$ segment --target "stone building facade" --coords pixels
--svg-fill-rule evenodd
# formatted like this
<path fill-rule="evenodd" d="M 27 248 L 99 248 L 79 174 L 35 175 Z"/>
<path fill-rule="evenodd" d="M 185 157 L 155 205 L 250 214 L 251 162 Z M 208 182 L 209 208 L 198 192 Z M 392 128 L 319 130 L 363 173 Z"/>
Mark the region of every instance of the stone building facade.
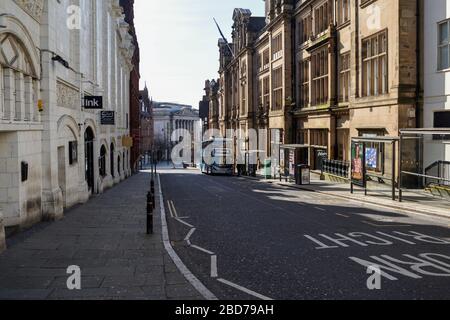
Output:
<path fill-rule="evenodd" d="M 442 128 L 450 128 L 450 28 L 450 0 L 435 0 L 432 6 L 424 5 L 422 11 L 424 16 L 423 23 L 424 27 L 423 46 L 423 60 L 427 63 L 424 63 L 423 77 L 424 95 L 424 127 L 437 129 Z M 424 161 L 424 168 L 437 169 L 433 167 L 439 161 L 445 161 L 450 162 L 450 136 L 444 137 L 444 139 L 431 136 L 425 136 Z M 442 177 L 450 179 L 450 171 L 447 163 L 447 173 L 441 172 Z"/>
<path fill-rule="evenodd" d="M 314 169 L 320 169 L 321 158 L 346 161 L 350 160 L 351 137 L 398 136 L 400 129 L 416 127 L 419 122 L 418 82 L 417 35 L 417 1 L 394 0 L 266 0 L 266 17 L 262 24 L 248 10 L 236 9 L 233 15 L 233 43 L 228 45 L 223 39 L 219 40 L 220 63 L 219 114 L 219 126 L 223 132 L 229 128 L 255 128 L 268 130 L 266 154 L 271 154 L 271 146 L 277 138 L 274 129 L 281 133 L 279 143 L 295 145 L 298 149 L 297 162 L 308 164 Z M 391 175 L 392 150 L 378 143 L 370 147 L 377 151 L 377 173 Z M 258 22 L 256 28 L 249 30 L 252 20 Z M 405 150 L 411 157 L 414 150 Z"/>
<path fill-rule="evenodd" d="M 350 161 L 350 138 L 355 137 L 398 136 L 401 128 L 416 128 L 416 109 L 417 65 L 416 52 L 418 48 L 417 39 L 416 1 L 398 0 L 356 1 L 347 0 L 329 1 L 298 1 L 295 12 L 295 24 L 299 27 L 296 34 L 295 49 L 297 77 L 297 107 L 295 113 L 296 142 L 307 147 L 308 152 L 303 154 L 314 169 L 318 169 L 321 157 L 346 161 Z M 372 145 L 378 154 L 377 168 L 372 168 L 380 174 L 392 175 L 392 151 L 381 144 Z"/>
<path fill-rule="evenodd" d="M 139 169 L 139 162 L 141 155 L 141 149 L 142 139 L 140 126 L 141 124 L 140 93 L 139 89 L 140 75 L 140 71 L 139 67 L 140 61 L 140 52 L 134 22 L 134 0 L 120 0 L 120 5 L 123 7 L 125 16 L 125 22 L 129 24 L 129 32 L 132 37 L 132 42 L 135 49 L 132 59 L 132 63 L 133 67 L 130 73 L 129 95 L 130 99 L 129 125 L 132 139 L 132 143 L 126 147 L 131 147 L 130 161 L 133 174 Z"/>
<path fill-rule="evenodd" d="M 134 50 L 128 27 L 118 0 L 96 1 L 5 0 L 0 2 L 0 57 L 0 206 L 5 226 L 11 228 L 26 228 L 43 219 L 58 219 L 62 217 L 64 210 L 76 204 L 86 202 L 91 194 L 101 192 L 130 175 L 130 149 L 123 143 L 129 141 L 129 129 L 127 123 L 129 112 L 129 74 L 133 67 L 131 60 Z M 85 96 L 103 96 L 103 111 L 112 111 L 115 115 L 113 124 L 103 125 L 100 120 L 100 111 L 84 109 L 81 102 Z"/>
<path fill-rule="evenodd" d="M 171 141 L 174 130 L 181 129 L 189 130 L 191 137 L 194 137 L 195 128 L 200 125 L 200 119 L 198 111 L 187 105 L 182 105 L 174 103 L 158 102 L 153 102 L 154 132 L 154 148 L 158 160 L 170 161 L 172 149 L 176 142 Z"/>

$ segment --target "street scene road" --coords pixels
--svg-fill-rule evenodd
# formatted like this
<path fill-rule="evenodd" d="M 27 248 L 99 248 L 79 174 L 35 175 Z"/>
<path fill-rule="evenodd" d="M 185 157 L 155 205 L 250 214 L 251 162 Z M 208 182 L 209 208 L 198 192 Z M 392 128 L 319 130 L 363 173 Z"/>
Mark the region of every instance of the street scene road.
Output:
<path fill-rule="evenodd" d="M 450 233 L 448 220 L 422 216 L 347 200 L 238 177 L 214 176 L 201 175 L 197 170 L 167 170 L 161 171 L 160 176 L 172 244 L 185 264 L 219 299 L 441 299 L 450 299 Z M 368 284 L 370 266 L 377 266 L 381 274 L 380 288 L 370 290 Z"/>

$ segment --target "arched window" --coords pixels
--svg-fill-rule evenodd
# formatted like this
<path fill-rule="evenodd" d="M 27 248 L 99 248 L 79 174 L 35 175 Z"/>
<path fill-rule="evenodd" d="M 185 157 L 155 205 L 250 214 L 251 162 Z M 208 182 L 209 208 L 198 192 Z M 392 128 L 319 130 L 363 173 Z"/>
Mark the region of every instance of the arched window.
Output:
<path fill-rule="evenodd" d="M 37 79 L 36 71 L 33 66 L 30 56 L 27 50 L 20 40 L 15 36 L 9 33 L 0 34 L 0 117 L 6 120 L 21 121 L 37 121 L 37 113 L 33 107 L 37 105 L 39 88 L 39 83 Z"/>
<path fill-rule="evenodd" d="M 106 175 L 106 148 L 103 144 L 100 150 L 99 167 L 99 172 L 100 176 L 105 177 Z"/>

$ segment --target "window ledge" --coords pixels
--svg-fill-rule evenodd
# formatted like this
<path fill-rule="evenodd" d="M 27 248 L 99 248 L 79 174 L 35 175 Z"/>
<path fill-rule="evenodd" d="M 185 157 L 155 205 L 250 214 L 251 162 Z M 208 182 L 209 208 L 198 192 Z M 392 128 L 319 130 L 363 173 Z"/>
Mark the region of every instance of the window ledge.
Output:
<path fill-rule="evenodd" d="M 361 3 L 360 6 L 362 8 L 364 8 L 370 5 L 376 1 L 378 0 L 366 0 L 366 1 Z"/>
<path fill-rule="evenodd" d="M 436 70 L 436 73 L 445 73 L 450 72 L 450 68 L 445 68 L 447 69 Z"/>

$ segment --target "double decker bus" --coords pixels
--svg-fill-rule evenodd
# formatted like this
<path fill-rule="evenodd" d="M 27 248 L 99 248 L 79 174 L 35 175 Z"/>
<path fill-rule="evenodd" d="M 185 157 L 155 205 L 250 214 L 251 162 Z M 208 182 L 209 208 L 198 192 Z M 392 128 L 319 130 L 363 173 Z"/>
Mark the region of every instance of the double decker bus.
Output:
<path fill-rule="evenodd" d="M 232 150 L 229 148 L 232 143 L 232 139 L 218 138 L 212 138 L 202 142 L 202 161 L 200 165 L 201 172 L 206 174 L 213 175 L 217 174 L 220 175 L 233 175 L 233 166 L 231 157 L 232 155 Z"/>

